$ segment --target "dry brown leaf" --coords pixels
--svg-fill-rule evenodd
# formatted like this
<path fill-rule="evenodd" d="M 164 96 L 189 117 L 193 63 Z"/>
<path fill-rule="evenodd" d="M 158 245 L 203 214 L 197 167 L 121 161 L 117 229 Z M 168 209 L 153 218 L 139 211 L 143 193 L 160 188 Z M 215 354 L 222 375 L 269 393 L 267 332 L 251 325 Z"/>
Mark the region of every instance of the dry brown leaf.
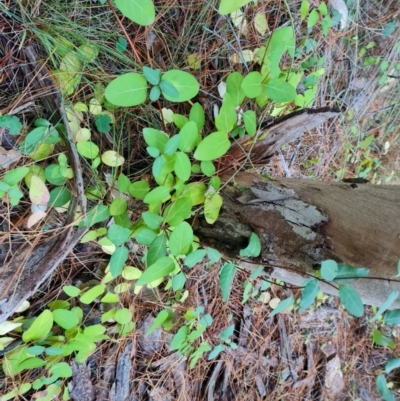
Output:
<path fill-rule="evenodd" d="M 19 161 L 19 160 L 22 156 L 21 152 L 15 149 L 7 150 L 2 147 L 0 147 L 0 169 L 4 169 L 8 167 L 12 164 Z"/>

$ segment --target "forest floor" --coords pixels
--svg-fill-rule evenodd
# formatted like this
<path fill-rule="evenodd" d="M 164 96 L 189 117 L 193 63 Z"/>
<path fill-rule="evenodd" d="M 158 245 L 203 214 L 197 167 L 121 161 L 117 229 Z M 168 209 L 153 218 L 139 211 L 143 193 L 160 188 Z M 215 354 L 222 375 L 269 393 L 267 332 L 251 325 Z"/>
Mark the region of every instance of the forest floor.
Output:
<path fill-rule="evenodd" d="M 325 69 L 312 107 L 338 106 L 342 111 L 339 117 L 303 135 L 297 142 L 285 145 L 261 171 L 272 177 L 310 178 L 331 181 L 347 178 L 363 178 L 374 184 L 400 185 L 400 36 L 398 0 L 347 1 L 345 8 L 349 16 L 342 30 L 339 22 L 324 35 L 319 24 L 308 32 L 307 22 L 300 19 L 301 1 L 260 0 L 244 7 L 244 15 L 238 20 L 217 15 L 217 0 L 157 0 L 157 21 L 152 27 L 140 27 L 122 18 L 123 31 L 107 2 L 75 0 L 70 1 L 4 0 L 0 6 L 0 114 L 18 115 L 27 131 L 35 118 L 50 118 L 40 101 L 46 94 L 36 91 L 24 72 L 24 49 L 32 45 L 49 72 L 58 70 L 60 61 L 53 38 L 59 43 L 71 43 L 77 46 L 88 41 L 99 47 L 99 56 L 82 71 L 80 85 L 64 99 L 65 104 L 86 103 L 116 74 L 133 70 L 141 63 L 165 70 L 173 68 L 188 69 L 189 63 L 201 89 L 198 100 L 207 112 L 210 127 L 215 107 L 219 102 L 218 86 L 231 71 L 245 72 L 256 67 L 250 52 L 262 46 L 273 29 L 292 23 L 296 34 L 296 50 L 299 54 L 298 63 L 310 61 L 315 54 L 324 59 L 321 66 Z M 189 359 L 168 350 L 172 335 L 159 327 L 149 337 L 144 335 L 164 305 L 171 301 L 171 292 L 160 289 L 133 295 L 126 292 L 122 301 L 132 310 L 135 329 L 126 336 L 102 342 L 85 363 L 75 370 L 73 379 L 92 390 L 92 400 L 148 400 L 157 401 L 180 400 L 382 400 L 376 388 L 376 377 L 383 372 L 385 361 L 400 355 L 400 331 L 384 326 L 380 328 L 396 342 L 394 348 L 373 345 L 372 334 L 375 327 L 370 320 L 376 311 L 370 307 L 363 318 L 354 318 L 341 308 L 338 299 L 320 294 L 315 305 L 302 314 L 294 310 L 268 318 L 275 303 L 291 294 L 298 298 L 300 291 L 274 282 L 266 291 L 260 290 L 261 277 L 255 280 L 255 292 L 243 303 L 244 286 L 251 273 L 242 270 L 236 275 L 228 303 L 221 299 L 219 283 L 219 265 L 200 264 L 191 270 L 186 285 L 188 297 L 175 308 L 184 311 L 202 304 L 214 323 L 202 336 L 213 346 L 219 345 L 221 331 L 234 323 L 237 349 L 226 348 L 214 359 L 201 358 L 193 368 L 189 368 Z M 60 298 L 63 285 L 97 282 L 109 258 L 97 243 L 90 242 L 77 245 L 30 301 L 29 313 L 33 316 L 49 302 Z M 124 172 L 132 181 L 149 173 L 150 161 L 139 133 L 145 127 L 161 125 L 159 110 L 170 105 L 165 100 L 153 103 L 116 111 L 115 135 L 110 141 L 119 143 L 127 161 Z M 0 230 L 5 234 L 0 243 L 1 264 L 16 250 L 12 240 L 29 234 L 24 225 L 30 210 L 25 203 L 14 208 L 3 201 L 0 205 Z M 39 375 L 40 368 L 9 377 L 0 374 L 0 398 L 21 383 L 28 382 Z M 6 172 L 5 130 L 0 127 L 0 177 Z M 115 391 L 115 378 L 129 383 L 129 392 L 125 399 Z M 394 371 L 387 378 L 400 400 L 400 375 Z M 54 211 L 44 223 L 53 228 L 62 218 Z M 32 392 L 15 399 L 45 399 L 46 394 Z M 86 314 L 86 319 L 96 319 L 101 312 L 96 306 Z M 94 181 L 90 169 L 84 168 L 85 185 Z M 183 104 L 173 109 L 187 115 L 188 108 Z M 99 146 L 108 146 L 110 142 L 97 136 Z M 337 8 L 341 1 L 329 1 L 330 10 Z M 28 157 L 22 157 L 17 165 L 29 165 Z M 240 62 L 239 53 L 249 55 L 246 63 Z M 311 0 L 311 7 L 319 7 L 320 0 Z M 126 39 L 132 40 L 134 52 Z M 124 363 L 130 367 L 122 373 Z"/>

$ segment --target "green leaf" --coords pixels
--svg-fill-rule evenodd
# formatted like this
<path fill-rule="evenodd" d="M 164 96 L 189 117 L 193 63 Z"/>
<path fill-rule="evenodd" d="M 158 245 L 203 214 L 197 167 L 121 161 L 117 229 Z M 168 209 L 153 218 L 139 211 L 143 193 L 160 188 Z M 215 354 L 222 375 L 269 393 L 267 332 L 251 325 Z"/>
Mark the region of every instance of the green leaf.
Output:
<path fill-rule="evenodd" d="M 230 146 L 230 142 L 228 138 L 227 133 L 223 132 L 214 132 L 203 139 L 199 144 L 194 154 L 194 159 L 202 161 L 208 161 L 212 160 L 217 159 L 225 154 L 228 150 Z"/>
<path fill-rule="evenodd" d="M 200 182 L 195 182 L 186 185 L 183 190 L 183 194 L 191 199 L 192 205 L 193 206 L 195 206 L 204 203 L 205 199 L 205 194 L 207 190 L 207 188 L 205 184 Z"/>
<path fill-rule="evenodd" d="M 158 100 L 161 94 L 161 91 L 159 86 L 155 86 L 151 88 L 149 95 L 150 101 L 154 102 Z"/>
<path fill-rule="evenodd" d="M 185 266 L 186 266 L 190 268 L 194 267 L 196 264 L 203 260 L 207 253 L 208 252 L 204 249 L 200 249 L 193 252 L 192 252 L 188 255 L 187 256 L 184 261 Z"/>
<path fill-rule="evenodd" d="M 28 167 L 20 167 L 16 168 L 12 169 L 14 170 L 8 171 L 5 175 L 4 173 L 3 182 L 4 182 L 10 186 L 14 186 L 18 184 L 29 172 L 30 171 Z"/>
<path fill-rule="evenodd" d="M 99 148 L 97 145 L 90 141 L 81 141 L 83 142 L 78 142 L 76 145 L 78 152 L 81 156 L 91 159 L 93 159 L 97 157 L 99 153 Z"/>
<path fill-rule="evenodd" d="M 19 364 L 18 368 L 20 372 L 24 370 L 30 370 L 38 368 L 45 365 L 46 363 L 45 361 L 39 358 L 33 357 L 35 358 L 30 358 L 25 360 Z"/>
<path fill-rule="evenodd" d="M 244 78 L 239 72 L 233 72 L 228 75 L 226 83 L 226 91 L 231 97 L 232 101 L 235 106 L 238 106 L 242 104 L 244 100 L 245 96 L 245 94 L 241 86 Z"/>
<path fill-rule="evenodd" d="M 158 85 L 160 81 L 161 77 L 161 70 L 159 69 L 153 69 L 149 67 L 145 66 L 143 68 L 143 73 L 146 79 L 150 84 L 154 85 Z"/>
<path fill-rule="evenodd" d="M 165 201 L 169 199 L 170 197 L 170 189 L 164 186 L 160 186 L 158 187 L 157 187 L 152 190 L 144 197 L 143 202 L 148 204 L 153 203 L 160 203 Z"/>
<path fill-rule="evenodd" d="M 37 356 L 43 353 L 45 349 L 45 347 L 43 346 L 33 346 L 26 349 L 26 350 L 30 355 L 34 355 Z"/>
<path fill-rule="evenodd" d="M 178 135 L 173 135 L 172 138 L 171 136 L 165 146 L 164 153 L 166 153 L 168 155 L 173 155 L 179 147 L 181 141 L 181 137 Z"/>
<path fill-rule="evenodd" d="M 128 190 L 129 194 L 138 199 L 144 199 L 147 194 L 149 193 L 150 189 L 148 182 L 144 181 L 136 181 L 130 185 Z"/>
<path fill-rule="evenodd" d="M 377 389 L 381 396 L 383 397 L 384 401 L 395 401 L 395 397 L 394 396 L 390 391 L 387 386 L 387 383 L 385 378 L 384 375 L 379 375 L 376 380 L 376 383 Z"/>
<path fill-rule="evenodd" d="M 111 216 L 117 216 L 123 214 L 127 209 L 127 202 L 125 199 L 121 198 L 115 198 L 111 203 L 109 211 Z"/>
<path fill-rule="evenodd" d="M 31 341 L 38 340 L 42 339 L 48 335 L 53 325 L 53 316 L 50 310 L 45 309 L 39 316 L 37 316 L 34 320 L 31 326 L 23 333 L 22 338 L 25 343 Z"/>
<path fill-rule="evenodd" d="M 154 230 L 158 230 L 163 221 L 163 218 L 157 214 L 152 212 L 143 212 L 142 215 L 143 219 L 145 223 L 150 229 Z"/>
<path fill-rule="evenodd" d="M 293 296 L 290 297 L 280 302 L 277 306 L 268 316 L 268 317 L 272 317 L 279 313 L 284 311 L 292 306 L 294 302 L 294 300 Z"/>
<path fill-rule="evenodd" d="M 117 310 L 114 316 L 114 319 L 117 323 L 122 324 L 126 324 L 131 321 L 132 317 L 130 310 L 126 308 L 122 308 Z"/>
<path fill-rule="evenodd" d="M 154 5 L 152 0 L 115 0 L 115 5 L 123 15 L 139 25 L 144 26 L 150 25 L 154 22 L 155 18 L 155 10 Z"/>
<path fill-rule="evenodd" d="M 101 161 L 108 166 L 113 167 L 117 167 L 122 166 L 125 160 L 124 157 L 115 151 L 111 150 L 108 150 L 103 153 L 101 157 Z"/>
<path fill-rule="evenodd" d="M 369 270 L 365 268 L 355 268 L 349 265 L 345 264 L 338 264 L 338 268 L 337 273 L 335 277 L 335 281 L 345 282 L 350 279 L 366 277 L 369 273 Z"/>
<path fill-rule="evenodd" d="M 257 70 L 246 75 L 243 81 L 241 86 L 245 94 L 248 98 L 255 98 L 261 94 L 263 87 L 262 89 L 262 85 L 263 77 Z"/>
<path fill-rule="evenodd" d="M 173 99 L 177 99 L 179 96 L 179 92 L 171 82 L 167 81 L 162 81 L 159 86 L 164 96 L 167 96 Z"/>
<path fill-rule="evenodd" d="M 165 256 L 167 251 L 166 247 L 167 239 L 165 234 L 162 234 L 157 237 L 154 240 L 151 244 L 147 253 L 146 262 L 147 266 L 150 266 L 157 262 L 156 261 Z"/>
<path fill-rule="evenodd" d="M 238 10 L 243 6 L 249 3 L 251 1 L 249 0 L 221 0 L 220 5 L 218 10 L 219 14 L 224 15 L 226 15 L 234 12 Z"/>
<path fill-rule="evenodd" d="M 379 330 L 375 329 L 373 332 L 373 342 L 378 345 L 391 348 L 392 349 L 394 349 L 396 346 L 395 342 L 394 342 L 389 338 L 383 335 Z"/>
<path fill-rule="evenodd" d="M 110 103 L 116 106 L 129 107 L 138 105 L 144 102 L 147 96 L 147 81 L 141 74 L 135 73 L 126 73 L 116 78 L 107 85 L 105 92 L 105 97 Z"/>
<path fill-rule="evenodd" d="M 257 257 L 260 255 L 261 251 L 261 243 L 257 234 L 253 233 L 252 233 L 250 237 L 249 244 L 245 249 L 240 250 L 240 256 L 243 257 Z"/>
<path fill-rule="evenodd" d="M 388 360 L 385 365 L 385 373 L 388 374 L 393 370 L 399 368 L 400 366 L 400 358 L 393 358 L 389 360 Z"/>
<path fill-rule="evenodd" d="M 114 245 L 119 246 L 128 241 L 130 237 L 132 231 L 128 229 L 120 226 L 116 224 L 112 224 L 108 229 L 107 236 L 108 238 Z"/>
<path fill-rule="evenodd" d="M 193 241 L 193 232 L 192 227 L 185 221 L 176 226 L 170 236 L 169 242 L 169 246 L 171 254 L 175 256 L 185 255 L 188 253 Z"/>
<path fill-rule="evenodd" d="M 208 258 L 209 258 L 211 262 L 215 263 L 219 261 L 221 259 L 222 255 L 221 253 L 216 250 L 212 248 L 207 248 L 207 252 Z"/>
<path fill-rule="evenodd" d="M 185 124 L 189 121 L 187 117 L 177 113 L 175 113 L 172 115 L 172 119 L 176 126 L 180 129 L 182 129 Z"/>
<path fill-rule="evenodd" d="M 186 339 L 189 330 L 187 326 L 182 326 L 174 336 L 171 342 L 170 349 L 171 351 L 178 350 L 182 345 L 186 343 Z"/>
<path fill-rule="evenodd" d="M 187 219 L 190 215 L 192 207 L 192 203 L 189 197 L 180 197 L 173 203 L 165 209 L 163 216 L 164 220 L 171 226 L 174 227 L 178 225 L 183 221 Z"/>
<path fill-rule="evenodd" d="M 318 8 L 322 16 L 326 17 L 328 13 L 328 11 L 327 6 L 325 2 L 321 2 Z"/>
<path fill-rule="evenodd" d="M 178 291 L 182 290 L 186 282 L 186 277 L 184 273 L 182 272 L 179 273 L 173 277 L 172 282 L 172 287 L 173 291 Z"/>
<path fill-rule="evenodd" d="M 269 98 L 276 102 L 289 102 L 295 100 L 297 95 L 296 91 L 294 87 L 288 83 L 277 79 L 271 79 L 266 85 L 266 92 Z"/>
<path fill-rule="evenodd" d="M 314 278 L 310 278 L 312 279 L 307 280 L 305 285 L 303 289 L 302 290 L 302 299 L 299 307 L 301 311 L 303 311 L 307 309 L 313 304 L 318 293 L 320 289 L 318 280 Z"/>
<path fill-rule="evenodd" d="M 72 370 L 68 363 L 64 362 L 60 362 L 50 367 L 49 372 L 50 374 L 55 375 L 57 379 L 60 378 L 67 378 L 72 376 Z"/>
<path fill-rule="evenodd" d="M 391 310 L 385 313 L 384 318 L 385 323 L 388 325 L 395 326 L 399 326 L 400 324 L 400 309 L 393 309 L 395 310 Z"/>
<path fill-rule="evenodd" d="M 169 137 L 164 132 L 151 128 L 144 128 L 143 131 L 144 140 L 148 146 L 153 147 L 157 149 L 161 152 L 164 152 L 165 147 L 169 139 Z"/>
<path fill-rule="evenodd" d="M 70 191 L 67 188 L 63 187 L 56 187 L 50 191 L 50 197 L 48 205 L 51 206 L 55 207 L 59 207 L 63 206 L 68 202 L 70 201 L 72 196 Z"/>
<path fill-rule="evenodd" d="M 257 125 L 256 116 L 255 112 L 251 110 L 247 110 L 247 111 L 243 113 L 243 119 L 245 126 L 246 131 L 249 136 L 252 137 L 254 136 L 257 130 Z"/>
<path fill-rule="evenodd" d="M 220 345 L 215 346 L 213 350 L 212 350 L 208 356 L 207 360 L 209 361 L 217 357 L 221 352 L 225 350 L 225 345 L 223 344 L 218 344 Z"/>
<path fill-rule="evenodd" d="M 118 276 L 122 271 L 125 264 L 128 258 L 129 251 L 127 247 L 125 246 L 119 246 L 114 252 L 111 256 L 110 261 L 110 270 L 111 274 L 114 278 Z"/>
<path fill-rule="evenodd" d="M 198 132 L 198 128 L 196 123 L 192 121 L 187 121 L 189 122 L 185 123 L 179 133 L 180 142 L 178 147 L 182 151 L 187 153 L 192 151 L 195 147 L 198 139 L 199 137 Z"/>
<path fill-rule="evenodd" d="M 172 259 L 168 257 L 164 256 L 159 259 L 145 270 L 136 283 L 139 286 L 145 285 L 150 283 L 154 281 L 165 277 L 171 273 L 175 270 L 175 265 Z"/>
<path fill-rule="evenodd" d="M 308 0 L 303 0 L 301 4 L 300 12 L 301 18 L 301 20 L 304 20 L 307 16 L 309 12 L 309 8 L 310 4 Z"/>
<path fill-rule="evenodd" d="M 319 14 L 317 10 L 315 9 L 313 9 L 309 15 L 307 23 L 307 27 L 309 30 L 316 25 L 319 20 Z"/>
<path fill-rule="evenodd" d="M 46 167 L 45 172 L 45 176 L 47 180 L 50 184 L 57 185 L 63 185 L 66 181 L 65 176 L 64 178 L 61 174 L 60 166 L 56 164 L 51 164 Z"/>
<path fill-rule="evenodd" d="M 153 323 L 146 333 L 145 335 L 148 336 L 153 332 L 159 327 L 170 317 L 171 313 L 169 310 L 163 310 L 159 312 Z"/>
<path fill-rule="evenodd" d="M 329 281 L 333 281 L 335 278 L 337 274 L 338 270 L 338 265 L 336 261 L 332 260 L 326 260 L 321 263 L 321 276 L 324 280 Z"/>
<path fill-rule="evenodd" d="M 398 297 L 400 294 L 400 292 L 396 290 L 393 290 L 384 303 L 382 304 L 377 312 L 371 320 L 372 321 L 373 321 L 380 317 L 383 313 L 383 312 L 387 310 Z"/>
<path fill-rule="evenodd" d="M 210 161 L 202 161 L 200 165 L 201 166 L 201 170 L 205 176 L 210 177 L 214 175 L 216 170 L 214 164 Z"/>
<path fill-rule="evenodd" d="M 68 310 L 62 309 L 57 309 L 53 311 L 52 312 L 54 321 L 62 328 L 66 330 L 68 330 L 79 325 L 79 320 L 76 314 Z"/>
<path fill-rule="evenodd" d="M 231 336 L 233 336 L 235 329 L 235 325 L 233 324 L 222 331 L 219 337 L 220 340 L 225 342 L 229 340 Z"/>
<path fill-rule="evenodd" d="M 198 94 L 199 89 L 199 85 L 195 78 L 190 74 L 186 72 L 178 70 L 172 70 L 165 72 L 162 77 L 161 82 L 166 81 L 172 84 L 178 92 L 179 96 L 175 98 L 169 96 L 163 92 L 164 97 L 169 101 L 182 102 L 186 101 L 192 98 Z"/>
<path fill-rule="evenodd" d="M 125 51 L 126 51 L 128 43 L 126 39 L 124 37 L 120 37 L 117 39 L 116 46 L 116 50 L 122 53 Z"/>
<path fill-rule="evenodd" d="M 105 134 L 109 132 L 110 132 L 111 128 L 112 119 L 110 115 L 106 114 L 100 114 L 96 116 L 95 123 L 97 130 L 101 133 Z"/>
<path fill-rule="evenodd" d="M 215 119 L 215 125 L 218 131 L 222 131 L 227 133 L 233 130 L 237 122 L 237 118 L 236 107 L 232 98 L 229 93 L 225 93 L 223 103 L 218 115 Z"/>
<path fill-rule="evenodd" d="M 128 193 L 129 189 L 130 184 L 131 185 L 130 181 L 128 177 L 122 173 L 121 173 L 118 178 L 117 183 L 117 187 L 120 192 L 124 193 Z"/>
<path fill-rule="evenodd" d="M 119 302 L 119 296 L 120 295 L 108 292 L 99 300 L 103 303 L 115 303 Z"/>
<path fill-rule="evenodd" d="M 339 297 L 341 302 L 346 310 L 355 317 L 359 317 L 363 316 L 364 312 L 364 307 L 362 302 L 357 292 L 351 287 L 347 285 L 339 285 Z"/>
<path fill-rule="evenodd" d="M 205 115 L 204 110 L 200 103 L 194 103 L 191 108 L 189 116 L 189 121 L 192 121 L 196 123 L 198 131 L 202 130 L 205 124 Z"/>
<path fill-rule="evenodd" d="M 206 220 L 208 224 L 212 224 L 218 219 L 219 213 L 223 203 L 223 200 L 221 196 L 217 193 L 216 193 L 206 197 L 204 204 L 204 215 Z"/>
<path fill-rule="evenodd" d="M 149 229 L 145 228 L 143 229 L 142 229 L 135 235 L 136 241 L 140 244 L 145 245 L 149 245 L 154 241 L 157 236 L 157 233 Z"/>
<path fill-rule="evenodd" d="M 218 191 L 221 185 L 221 181 L 220 177 L 216 176 L 214 176 L 210 179 L 209 183 L 210 187 L 212 187 L 217 191 Z"/>
<path fill-rule="evenodd" d="M 74 286 L 65 286 L 64 285 L 63 290 L 67 295 L 71 297 L 75 297 L 79 295 L 81 291 L 80 289 Z"/>
<path fill-rule="evenodd" d="M 220 286 L 222 297 L 224 302 L 228 302 L 234 275 L 235 277 L 236 270 L 235 265 L 230 262 L 226 263 L 225 263 L 221 270 L 220 275 Z"/>
<path fill-rule="evenodd" d="M 18 117 L 9 115 L 1 115 L 0 118 L 0 128 L 4 128 L 8 127 L 9 129 L 9 134 L 11 135 L 15 135 L 19 134 L 22 128 L 22 125 Z"/>
<path fill-rule="evenodd" d="M 80 301 L 84 304 L 88 304 L 92 303 L 95 299 L 104 293 L 106 287 L 105 284 L 101 284 L 97 285 L 85 292 L 80 296 Z"/>
<path fill-rule="evenodd" d="M 189 157 L 184 153 L 182 152 L 176 152 L 175 162 L 174 164 L 174 168 L 176 176 L 182 180 L 183 182 L 187 181 L 190 177 L 191 173 L 191 165 Z"/>
<path fill-rule="evenodd" d="M 97 205 L 91 208 L 90 208 L 86 215 L 86 219 L 81 221 L 79 224 L 79 227 L 90 227 L 97 223 L 101 222 L 109 218 L 110 216 L 109 210 L 108 206 L 104 205 Z"/>

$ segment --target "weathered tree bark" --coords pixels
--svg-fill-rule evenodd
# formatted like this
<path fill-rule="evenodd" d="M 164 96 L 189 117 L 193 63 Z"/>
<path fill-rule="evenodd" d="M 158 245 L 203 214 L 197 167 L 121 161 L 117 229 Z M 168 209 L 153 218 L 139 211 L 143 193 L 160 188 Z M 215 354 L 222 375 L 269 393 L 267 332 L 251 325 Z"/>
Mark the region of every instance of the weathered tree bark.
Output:
<path fill-rule="evenodd" d="M 313 274 L 322 260 L 331 259 L 357 267 L 365 267 L 371 270 L 369 276 L 378 279 L 359 279 L 351 283 L 359 292 L 366 304 L 380 305 L 394 288 L 400 290 L 400 282 L 395 280 L 383 280 L 394 278 L 397 273 L 397 265 L 400 255 L 400 187 L 290 179 L 280 179 L 269 181 L 256 174 L 240 173 L 235 176 L 233 185 L 226 186 L 222 193 L 224 201 L 220 216 L 214 225 L 209 225 L 202 218 L 195 221 L 195 231 L 202 241 L 232 257 L 239 255 L 239 250 L 247 246 L 251 233 L 255 232 L 260 238 L 262 246 L 261 256 L 253 261 L 273 268 L 272 277 L 280 278 L 289 283 L 299 285 L 308 274 Z M 335 293 L 334 287 L 323 284 L 323 289 L 329 293 Z"/>

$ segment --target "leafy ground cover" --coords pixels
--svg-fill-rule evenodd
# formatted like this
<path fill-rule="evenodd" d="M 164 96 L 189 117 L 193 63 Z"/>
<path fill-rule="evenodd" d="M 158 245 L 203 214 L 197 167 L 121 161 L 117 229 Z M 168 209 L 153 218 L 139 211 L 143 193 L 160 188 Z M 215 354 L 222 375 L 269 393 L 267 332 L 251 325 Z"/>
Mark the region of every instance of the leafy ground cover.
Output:
<path fill-rule="evenodd" d="M 329 11 L 324 3 L 260 1 L 256 3 L 189 1 L 158 2 L 153 16 L 151 5 L 143 14 L 131 15 L 122 2 L 18 2 L 2 6 L 3 16 L 2 115 L 2 197 L 3 231 L 7 234 L 1 254 L 3 263 L 9 262 L 17 244 L 43 232 L 54 233 L 76 192 L 71 183 L 76 173 L 62 145 L 62 131 L 38 102 L 47 94 L 33 88 L 25 74 L 22 50 L 34 44 L 62 94 L 70 131 L 80 157 L 86 197 L 89 201 L 106 200 L 102 205 L 92 206 L 82 225 L 91 226 L 113 218 L 114 224 L 93 227 L 31 302 L 28 313 L 21 310 L 12 327 L 3 328 L 3 347 L 14 348 L 22 343 L 31 345 L 3 358 L 2 401 L 26 391 L 37 399 L 84 399 L 79 386 L 86 386 L 89 399 L 184 399 L 367 399 L 391 398 L 386 382 L 397 392 L 398 381 L 391 371 L 399 359 L 385 368 L 385 363 L 398 355 L 398 331 L 368 310 L 361 319 L 351 318 L 335 299 L 316 293 L 306 314 L 298 314 L 299 290 L 268 282 L 263 275 L 236 269 L 226 260 L 220 273 L 220 256 L 215 251 L 190 248 L 195 236 L 185 220 L 193 205 L 204 204 L 206 216 L 212 223 L 217 217 L 219 183 L 214 162 L 230 148 L 225 131 L 254 136 L 254 126 L 262 122 L 298 107 L 342 106 L 341 118 L 305 135 L 296 143 L 286 145 L 262 171 L 271 176 L 313 177 L 330 181 L 356 177 L 378 183 L 398 184 L 399 112 L 398 104 L 399 46 L 395 2 L 362 5 L 348 2 L 349 19 L 344 21 L 335 5 Z M 157 204 L 169 200 L 168 179 L 173 172 L 190 198 L 175 196 L 171 205 L 161 212 Z M 160 252 L 168 238 L 171 255 L 187 255 L 184 269 Z M 126 266 L 128 256 L 138 264 L 145 258 L 149 268 L 144 273 L 135 266 Z M 178 270 L 165 289 L 153 284 Z M 241 256 L 257 256 L 255 239 Z M 203 174 L 195 189 L 185 182 L 195 174 Z M 129 227 L 142 216 L 148 228 Z M 197 131 L 213 132 L 217 131 L 199 143 Z M 134 383 L 128 389 L 115 383 L 130 380 Z M 348 312 L 359 313 L 341 300 Z M 70 355 L 81 365 L 68 364 Z M 153 176 L 158 186 L 150 191 Z M 259 90 L 264 84 L 268 99 Z M 153 289 L 139 289 L 151 282 Z M 192 160 L 186 155 L 195 150 Z M 187 102 L 197 95 L 197 102 Z"/>

